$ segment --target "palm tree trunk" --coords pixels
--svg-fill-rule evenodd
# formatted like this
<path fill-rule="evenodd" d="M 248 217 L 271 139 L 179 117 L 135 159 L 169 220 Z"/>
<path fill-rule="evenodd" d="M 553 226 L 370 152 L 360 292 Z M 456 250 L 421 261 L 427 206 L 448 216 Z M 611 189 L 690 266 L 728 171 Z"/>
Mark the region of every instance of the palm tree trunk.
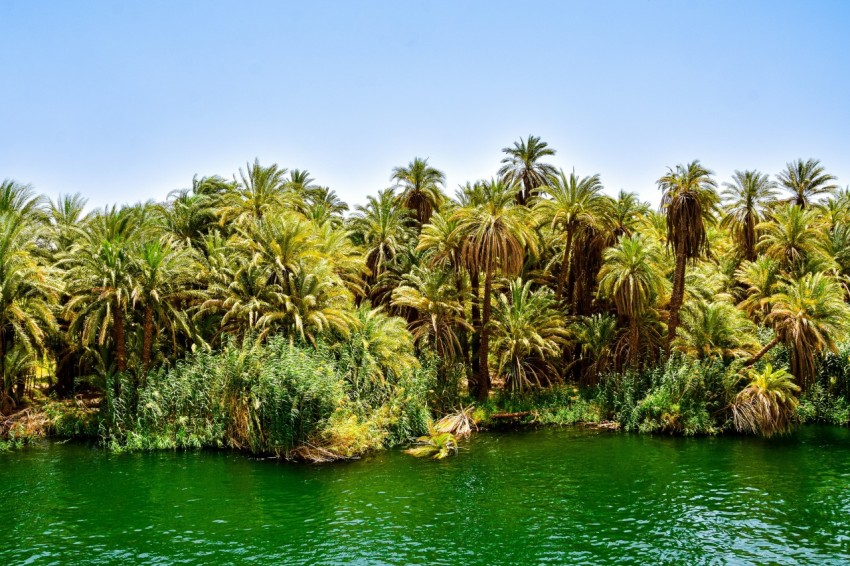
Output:
<path fill-rule="evenodd" d="M 558 279 L 555 296 L 555 301 L 560 301 L 565 283 L 566 281 L 570 263 L 569 261 L 572 244 L 573 235 L 572 230 L 567 230 L 567 238 Z"/>
<path fill-rule="evenodd" d="M 748 261 L 753 261 L 756 259 L 755 248 L 756 237 L 755 232 L 755 224 L 751 215 L 747 215 L 745 228 L 746 232 L 745 239 L 746 245 L 745 256 Z"/>
<path fill-rule="evenodd" d="M 152 307 L 149 303 L 145 308 L 144 314 L 143 333 L 142 366 L 142 371 L 143 369 L 141 380 L 143 385 L 147 372 L 149 368 L 152 355 L 152 345 L 154 328 L 153 321 L 153 311 Z"/>
<path fill-rule="evenodd" d="M 666 352 L 669 357 L 672 350 L 672 344 L 676 336 L 676 332 L 680 321 L 680 311 L 684 298 L 684 292 L 686 261 L 684 250 L 684 241 L 681 239 L 677 246 L 676 253 L 676 262 L 674 274 L 673 288 L 671 294 L 669 309 L 670 315 L 668 323 L 668 335 L 666 347 Z"/>
<path fill-rule="evenodd" d="M 776 336 L 758 352 L 750 359 L 744 364 L 744 367 L 750 367 L 756 363 L 774 347 L 779 344 L 780 338 Z"/>
<path fill-rule="evenodd" d="M 632 315 L 629 320 L 629 364 L 631 368 L 637 368 L 638 362 L 639 332 L 636 318 Z"/>
<path fill-rule="evenodd" d="M 488 362 L 489 346 L 489 334 L 487 326 L 489 322 L 491 311 L 490 299 L 492 284 L 492 277 L 491 260 L 488 255 L 487 263 L 485 267 L 485 279 L 480 336 L 479 362 L 480 368 L 479 378 L 476 389 L 476 398 L 480 401 L 485 401 L 489 398 L 490 384 L 490 378 Z"/>
<path fill-rule="evenodd" d="M 480 344 L 481 319 L 480 308 L 480 300 L 479 296 L 480 288 L 479 273 L 476 268 L 470 271 L 470 282 L 472 294 L 471 301 L 471 321 L 474 329 L 470 340 L 471 352 L 471 378 L 469 382 L 469 389 L 472 390 L 477 384 L 477 380 L 480 370 L 479 358 Z"/>
<path fill-rule="evenodd" d="M 0 400 L 0 409 L 2 409 L 2 402 L 4 398 L 11 397 L 11 387 L 7 386 L 6 371 L 6 355 L 5 332 L 0 328 L 0 379 L 2 379 L 2 388 L 3 396 Z"/>
<path fill-rule="evenodd" d="M 123 312 L 118 299 L 115 299 L 113 307 L 113 338 L 115 342 L 115 346 L 117 370 L 122 373 L 126 371 L 127 367 L 126 358 L 126 348 Z"/>
<path fill-rule="evenodd" d="M 517 193 L 516 200 L 517 204 L 524 206 L 527 204 L 527 197 L 530 193 L 531 189 L 529 181 L 527 177 L 527 173 L 524 172 L 522 176 L 522 186 Z"/>

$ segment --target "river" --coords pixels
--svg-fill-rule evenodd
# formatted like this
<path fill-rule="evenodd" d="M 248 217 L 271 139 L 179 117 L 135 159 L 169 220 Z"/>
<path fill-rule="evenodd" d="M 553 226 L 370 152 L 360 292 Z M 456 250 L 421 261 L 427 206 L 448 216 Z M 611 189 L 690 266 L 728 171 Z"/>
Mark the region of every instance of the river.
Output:
<path fill-rule="evenodd" d="M 506 433 L 481 433 L 465 443 L 459 455 L 438 461 L 416 459 L 396 450 L 379 453 L 359 461 L 329 465 L 297 465 L 225 452 L 114 454 L 93 446 L 49 442 L 0 455 L 0 490 L 3 518 L 0 534 L 0 563 L 301 563 L 489 564 L 498 563 L 850 563 L 850 429 L 806 426 L 790 437 L 767 440 L 749 437 L 687 438 L 657 437 L 568 428 Z"/>

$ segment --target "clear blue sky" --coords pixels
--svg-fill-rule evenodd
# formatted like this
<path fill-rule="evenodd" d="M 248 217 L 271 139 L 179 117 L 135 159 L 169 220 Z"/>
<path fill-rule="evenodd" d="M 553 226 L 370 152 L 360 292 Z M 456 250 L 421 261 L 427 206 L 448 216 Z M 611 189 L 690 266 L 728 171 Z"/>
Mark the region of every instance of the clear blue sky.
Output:
<path fill-rule="evenodd" d="M 599 173 L 610 193 L 624 187 L 657 204 L 655 181 L 670 165 L 699 158 L 725 182 L 735 169 L 756 168 L 774 174 L 795 158 L 818 157 L 844 187 L 850 180 L 850 1 L 815 2 L 743 1 L 424 2 L 400 1 L 372 2 L 66 1 L 0 0 L 0 177 L 30 183 L 49 196 L 80 191 L 95 205 L 164 198 L 170 190 L 190 185 L 193 174 L 231 176 L 250 159 L 310 170 L 315 178 L 355 204 L 388 185 L 391 168 L 423 155 L 447 174 L 449 192 L 465 181 L 492 176 L 498 168 L 501 148 L 531 132 L 557 148 L 556 165 L 583 175 Z"/>

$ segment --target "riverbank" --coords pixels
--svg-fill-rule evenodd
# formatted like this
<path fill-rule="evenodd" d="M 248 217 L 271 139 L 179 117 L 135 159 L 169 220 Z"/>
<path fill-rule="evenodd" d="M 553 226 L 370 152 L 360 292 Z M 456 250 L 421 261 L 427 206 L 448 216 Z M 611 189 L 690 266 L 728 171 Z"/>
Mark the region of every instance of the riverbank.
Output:
<path fill-rule="evenodd" d="M 682 413 L 681 398 L 671 409 L 678 409 L 679 413 L 651 411 L 641 407 L 652 394 L 630 404 L 609 402 L 612 385 L 608 384 L 591 390 L 565 385 L 539 391 L 533 395 L 514 396 L 496 393 L 487 403 L 477 403 L 470 399 L 460 399 L 458 405 L 471 408 L 468 412 L 477 430 L 501 432 L 527 428 L 563 427 L 573 425 L 586 425 L 590 428 L 680 436 L 712 436 L 735 431 L 730 415 L 718 417 L 711 426 L 699 430 L 685 431 L 680 423 L 695 420 L 694 415 Z M 141 438 L 122 445 L 109 435 L 110 417 L 104 398 L 96 395 L 77 395 L 74 399 L 55 400 L 36 390 L 34 397 L 27 406 L 10 415 L 0 417 L 0 451 L 22 447 L 40 439 L 80 439 L 100 442 L 113 451 L 139 451 L 214 448 L 226 448 L 252 453 L 251 447 L 208 445 L 190 440 L 191 415 L 182 415 L 174 420 L 185 428 L 172 430 L 172 442 L 160 437 L 159 443 Z M 422 431 L 416 431 L 411 436 L 387 442 L 385 436 L 376 436 L 349 422 L 349 445 L 357 448 L 345 453 L 306 443 L 285 452 L 258 452 L 292 460 L 322 461 L 355 458 L 377 450 L 407 443 Z M 850 411 L 845 400 L 817 384 L 807 395 L 802 396 L 795 417 L 797 425 L 825 424 L 846 427 L 850 422 Z M 331 424 L 339 427 L 339 416 Z M 369 443 L 362 440 L 364 436 L 373 439 Z M 643 420 L 637 420 L 636 413 L 643 415 Z"/>

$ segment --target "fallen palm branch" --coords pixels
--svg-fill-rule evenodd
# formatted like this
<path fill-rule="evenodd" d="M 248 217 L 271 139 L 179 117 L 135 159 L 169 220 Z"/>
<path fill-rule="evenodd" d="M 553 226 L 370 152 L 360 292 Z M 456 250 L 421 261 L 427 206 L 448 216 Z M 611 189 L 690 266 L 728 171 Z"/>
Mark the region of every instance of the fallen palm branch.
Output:
<path fill-rule="evenodd" d="M 473 429 L 477 431 L 478 427 L 472 415 L 475 406 L 471 405 L 465 408 L 461 406 L 458 412 L 444 416 L 434 424 L 434 430 L 441 433 L 449 433 L 453 435 L 457 438 L 461 438 L 470 435 Z"/>
<path fill-rule="evenodd" d="M 432 427 L 428 435 L 422 436 L 417 439 L 417 445 L 404 451 L 416 457 L 427 457 L 433 459 L 442 459 L 451 454 L 456 454 L 458 450 L 457 440 L 453 434 L 448 432 L 439 432 Z"/>
<path fill-rule="evenodd" d="M 286 459 L 291 460 L 303 461 L 313 463 L 326 463 L 340 460 L 349 459 L 333 451 L 323 447 L 309 444 L 304 444 L 286 453 Z"/>

